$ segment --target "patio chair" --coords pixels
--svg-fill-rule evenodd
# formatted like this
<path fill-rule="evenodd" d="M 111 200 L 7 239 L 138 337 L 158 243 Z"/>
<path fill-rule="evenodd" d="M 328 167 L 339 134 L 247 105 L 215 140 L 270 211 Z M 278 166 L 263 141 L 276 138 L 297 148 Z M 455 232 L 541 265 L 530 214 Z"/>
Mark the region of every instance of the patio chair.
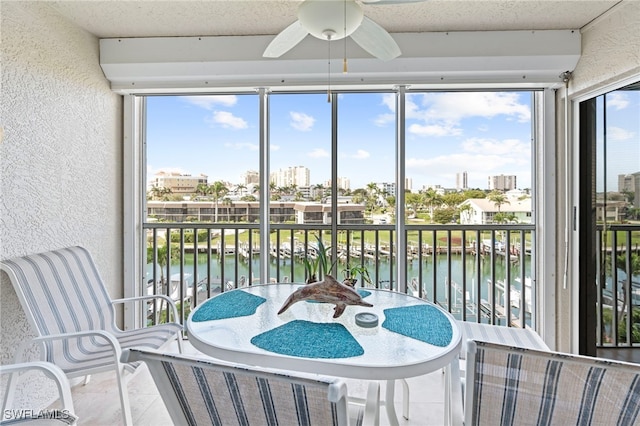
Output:
<path fill-rule="evenodd" d="M 29 371 L 39 371 L 56 383 L 58 394 L 61 408 L 53 409 L 40 410 L 20 408 L 13 406 L 13 395 L 16 388 L 5 390 L 2 408 L 2 418 L 0 421 L 0 425 L 28 424 L 73 425 L 77 423 L 77 416 L 75 416 L 69 383 L 67 378 L 62 370 L 53 364 L 39 361 L 5 365 L 0 365 L 0 374 L 16 376 Z M 17 376 L 12 379 L 17 381 Z"/>
<path fill-rule="evenodd" d="M 142 361 L 146 363 L 174 424 L 181 425 L 235 425 L 256 426 L 332 425 L 341 426 L 371 424 L 379 424 L 379 413 L 375 408 L 379 395 L 379 385 L 369 385 L 368 398 L 372 403 L 364 406 L 348 404 L 347 386 L 342 379 L 234 364 L 207 358 L 197 358 L 136 348 L 123 351 L 122 362 L 137 362 Z"/>
<path fill-rule="evenodd" d="M 533 330 L 529 328 L 508 327 L 476 322 L 458 320 L 457 323 L 460 327 L 462 335 L 462 344 L 459 357 L 461 393 L 457 394 L 457 389 L 450 387 L 455 385 L 451 382 L 458 380 L 448 376 L 450 374 L 449 370 L 445 370 L 446 379 L 445 384 L 446 388 L 445 395 L 445 410 L 448 412 L 459 410 L 463 401 L 462 401 L 465 391 L 465 373 L 466 367 L 465 360 L 468 352 L 467 347 L 468 342 L 475 340 L 480 341 L 505 345 L 514 347 L 538 350 L 543 351 L 550 351 L 550 349 L 539 335 Z M 453 401 L 454 406 L 451 406 L 452 402 L 451 400 L 452 394 L 456 394 L 460 400 Z"/>
<path fill-rule="evenodd" d="M 468 343 L 467 362 L 467 380 L 465 408 L 465 426 L 486 425 L 615 425 L 620 426 L 637 425 L 640 421 L 640 365 L 597 358 L 546 351 L 518 348 L 472 340 Z"/>
<path fill-rule="evenodd" d="M 16 362 L 21 362 L 27 345 L 38 344 L 41 358 L 59 366 L 69 378 L 85 376 L 85 384 L 91 374 L 108 371 L 116 372 L 124 421 L 127 426 L 132 423 L 125 378 L 125 372 L 134 372 L 138 365 L 134 363 L 122 364 L 120 358 L 122 349 L 134 346 L 141 346 L 156 349 L 165 347 L 177 338 L 178 350 L 182 353 L 182 326 L 176 322 L 123 331 L 115 323 L 115 305 L 131 301 L 140 301 L 159 297 L 171 306 L 174 320 L 178 318 L 176 306 L 169 297 L 153 295 L 114 300 L 110 298 L 89 252 L 84 248 L 76 246 L 0 261 L 0 269 L 8 274 L 30 324 L 37 335 L 34 339 L 25 341 L 16 354 Z"/>

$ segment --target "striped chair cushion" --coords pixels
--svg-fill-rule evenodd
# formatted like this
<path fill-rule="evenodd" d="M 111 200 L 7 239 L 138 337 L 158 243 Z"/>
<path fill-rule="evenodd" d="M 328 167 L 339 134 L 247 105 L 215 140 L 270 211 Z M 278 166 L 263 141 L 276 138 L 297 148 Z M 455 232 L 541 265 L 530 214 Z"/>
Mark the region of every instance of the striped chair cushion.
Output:
<path fill-rule="evenodd" d="M 529 350 L 482 342 L 470 342 L 467 363 L 467 400 L 465 405 L 467 425 L 634 425 L 639 423 L 640 399 L 640 365 L 554 352 Z"/>
<path fill-rule="evenodd" d="M 326 387 L 314 386 L 305 386 L 288 382 L 254 376 L 181 365 L 174 365 L 169 362 L 163 362 L 163 366 L 177 395 L 185 395 L 180 401 L 182 410 L 190 425 L 209 424 L 222 426 L 235 424 L 244 425 L 337 425 L 335 404 L 328 401 Z"/>
<path fill-rule="evenodd" d="M 40 336 L 95 330 L 106 331 L 117 339 L 123 349 L 134 346 L 141 346 L 151 348 L 159 348 L 181 332 L 181 325 L 173 323 L 123 332 L 116 326 L 114 309 L 109 295 L 90 253 L 84 248 L 77 246 L 5 260 L 1 264 L 2 269 L 9 272 L 14 286 L 31 324 Z M 110 369 L 114 364 L 114 354 L 103 338 L 95 337 L 84 337 L 45 343 L 46 355 L 45 360 L 56 364 L 72 377 L 76 373 L 80 375 L 88 369 Z M 134 369 L 135 365 L 127 365 L 128 370 Z"/>
<path fill-rule="evenodd" d="M 335 426 L 348 424 L 346 385 L 341 380 L 313 375 L 302 375 L 269 369 L 265 369 L 173 354 L 166 354 L 134 348 L 123 353 L 123 362 L 143 361 L 147 364 L 162 398 L 175 424 L 188 425 L 215 425 L 226 426 L 241 425 L 274 426 L 278 425 L 295 426 Z M 362 411 L 354 415 L 356 421 L 350 424 L 359 425 L 362 421 Z"/>

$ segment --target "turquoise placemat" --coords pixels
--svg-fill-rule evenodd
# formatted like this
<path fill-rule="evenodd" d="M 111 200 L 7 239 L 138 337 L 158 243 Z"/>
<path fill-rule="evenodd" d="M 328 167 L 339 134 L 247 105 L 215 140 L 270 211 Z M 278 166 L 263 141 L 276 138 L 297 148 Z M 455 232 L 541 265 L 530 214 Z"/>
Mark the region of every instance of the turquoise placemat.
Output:
<path fill-rule="evenodd" d="M 414 306 L 384 309 L 385 318 L 382 327 L 394 332 L 440 347 L 446 347 L 451 341 L 453 332 L 451 324 L 448 318 L 436 307 L 429 305 L 416 305 Z"/>
<path fill-rule="evenodd" d="M 295 320 L 278 327 L 255 336 L 251 339 L 251 343 L 258 347 L 268 351 L 285 355 L 309 358 L 347 358 L 364 354 L 364 350 L 351 334 L 341 323 L 318 323 L 301 320 Z"/>
<path fill-rule="evenodd" d="M 267 300 L 265 298 L 248 293 L 242 290 L 233 290 L 221 294 L 205 302 L 192 317 L 192 321 L 198 322 L 223 319 L 250 315 L 254 314 L 259 306 Z"/>

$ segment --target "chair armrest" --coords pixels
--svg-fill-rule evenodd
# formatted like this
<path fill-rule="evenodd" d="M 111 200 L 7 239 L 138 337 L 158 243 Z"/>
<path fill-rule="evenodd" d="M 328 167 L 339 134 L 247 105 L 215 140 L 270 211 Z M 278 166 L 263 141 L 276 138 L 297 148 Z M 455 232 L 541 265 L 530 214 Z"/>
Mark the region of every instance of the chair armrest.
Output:
<path fill-rule="evenodd" d="M 57 386 L 63 408 L 71 413 L 74 411 L 73 403 L 68 379 L 62 369 L 51 363 L 43 361 L 33 361 L 14 364 L 0 365 L 0 374 L 19 373 L 34 370 L 38 370 L 42 372 L 54 381 L 55 381 Z"/>
<path fill-rule="evenodd" d="M 178 311 L 174 301 L 170 297 L 163 295 L 157 294 L 159 295 L 147 295 L 124 298 L 111 300 L 112 305 L 134 301 L 147 300 L 159 298 L 165 300 L 171 307 L 173 315 L 174 321 L 178 323 Z"/>
<path fill-rule="evenodd" d="M 14 375 L 20 373 L 37 370 L 43 373 L 56 384 L 62 409 L 51 414 L 71 425 L 75 425 L 78 419 L 74 412 L 74 408 L 70 386 L 68 379 L 62 369 L 51 363 L 43 361 L 32 361 L 21 363 L 0 365 L 0 374 L 11 374 L 8 385 L 9 387 L 6 392 L 2 408 L 3 416 L 10 415 L 12 410 L 8 407 L 13 397 L 15 380 Z"/>
<path fill-rule="evenodd" d="M 84 337 L 95 336 L 102 338 L 112 347 L 117 366 L 118 364 L 119 366 L 121 353 L 122 352 L 120 344 L 114 336 L 107 332 L 102 330 L 85 330 L 87 331 L 82 331 L 67 333 L 35 337 L 30 341 L 37 342 L 41 342 L 57 340 L 61 340 Z"/>

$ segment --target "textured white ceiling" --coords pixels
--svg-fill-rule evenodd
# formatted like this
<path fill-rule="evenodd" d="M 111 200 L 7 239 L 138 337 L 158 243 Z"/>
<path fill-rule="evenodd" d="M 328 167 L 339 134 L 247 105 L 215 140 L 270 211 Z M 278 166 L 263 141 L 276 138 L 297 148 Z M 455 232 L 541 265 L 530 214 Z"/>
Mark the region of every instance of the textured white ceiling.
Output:
<path fill-rule="evenodd" d="M 73 1 L 46 2 L 53 8 L 81 27 L 101 38 L 203 36 L 275 35 L 297 19 L 296 13 L 300 0 L 219 0 L 197 1 L 186 0 L 172 1 Z M 426 0 L 422 2 L 390 5 L 364 5 L 365 14 L 391 33 L 411 32 L 573 29 L 581 28 L 621 1 L 619 0 Z"/>

